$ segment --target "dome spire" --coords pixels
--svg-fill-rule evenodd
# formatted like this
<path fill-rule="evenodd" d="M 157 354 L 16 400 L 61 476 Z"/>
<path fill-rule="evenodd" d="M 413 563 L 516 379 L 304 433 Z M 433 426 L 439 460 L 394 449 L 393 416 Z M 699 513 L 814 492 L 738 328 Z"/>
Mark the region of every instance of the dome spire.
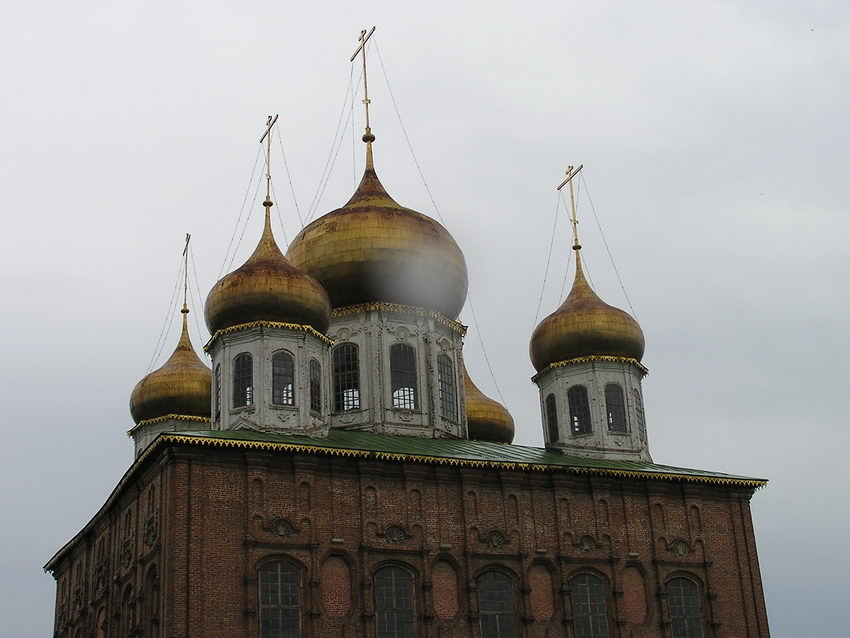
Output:
<path fill-rule="evenodd" d="M 362 66 L 364 93 L 364 98 L 362 102 L 365 108 L 365 131 L 362 139 L 366 144 L 366 171 L 374 170 L 372 143 L 376 139 L 371 130 L 369 109 L 370 101 L 368 93 L 367 67 L 366 58 L 366 43 L 371 37 L 375 31 L 375 25 L 368 31 L 362 30 L 358 39 L 359 43 L 357 48 L 350 58 L 350 62 L 354 62 L 355 59 L 360 53 L 362 58 Z"/>

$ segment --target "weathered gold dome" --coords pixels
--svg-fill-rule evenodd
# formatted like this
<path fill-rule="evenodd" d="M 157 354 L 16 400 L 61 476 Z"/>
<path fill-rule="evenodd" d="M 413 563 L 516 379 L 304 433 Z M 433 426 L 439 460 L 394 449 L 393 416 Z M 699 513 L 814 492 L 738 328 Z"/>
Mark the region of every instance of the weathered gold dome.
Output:
<path fill-rule="evenodd" d="M 326 332 L 329 325 L 330 304 L 327 293 L 312 277 L 290 264 L 278 248 L 271 231 L 270 212 L 271 201 L 267 200 L 264 229 L 260 240 L 254 252 L 242 266 L 221 279 L 215 284 L 207 297 L 204 310 L 206 325 L 212 334 L 219 330 L 233 326 L 260 320 L 307 325 L 322 333 Z"/>
<path fill-rule="evenodd" d="M 327 291 L 334 308 L 371 302 L 386 302 L 428 308 L 452 319 L 457 317 L 465 302 L 468 282 L 465 259 L 457 244 L 445 228 L 431 217 L 401 206 L 388 195 L 378 178 L 371 161 L 371 141 L 367 148 L 367 165 L 362 179 L 353 196 L 344 206 L 327 214 L 305 227 L 291 243 L 287 255 L 291 263 L 318 280 Z"/>
<path fill-rule="evenodd" d="M 133 389 L 130 399 L 130 411 L 135 423 L 169 415 L 201 417 L 209 418 L 211 414 L 211 371 L 200 359 L 195 352 L 189 337 L 187 323 L 188 310 L 184 305 L 182 332 L 176 348 L 171 356 L 163 366 L 145 376 Z"/>
<path fill-rule="evenodd" d="M 483 441 L 509 443 L 513 441 L 515 433 L 514 421 L 507 409 L 501 404 L 496 401 L 485 396 L 472 382 L 464 364 L 464 384 L 468 430 L 469 439 Z"/>
<path fill-rule="evenodd" d="M 589 286 L 584 276 L 578 251 L 576 251 L 576 275 L 571 291 L 563 304 L 536 327 L 530 341 L 530 356 L 535 369 L 539 372 L 551 364 L 570 359 L 586 356 L 612 356 L 630 358 L 640 361 L 644 352 L 645 342 L 641 328 L 629 314 L 602 301 Z"/>

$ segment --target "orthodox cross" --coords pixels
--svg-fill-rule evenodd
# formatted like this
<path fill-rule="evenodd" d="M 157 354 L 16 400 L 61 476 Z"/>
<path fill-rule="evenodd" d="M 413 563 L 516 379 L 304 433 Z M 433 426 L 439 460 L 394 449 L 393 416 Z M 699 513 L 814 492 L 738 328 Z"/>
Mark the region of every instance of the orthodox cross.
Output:
<path fill-rule="evenodd" d="M 367 136 L 372 137 L 370 125 L 369 112 L 369 107 L 370 101 L 368 95 L 367 70 L 366 57 L 366 43 L 375 31 L 374 25 L 369 31 L 361 30 L 359 38 L 359 44 L 357 48 L 350 58 L 350 62 L 354 61 L 358 54 L 362 54 L 363 79 L 364 91 L 364 98 L 362 102 L 365 106 L 365 130 L 364 141 L 373 141 L 371 140 L 365 140 Z"/>
<path fill-rule="evenodd" d="M 565 185 L 569 185 L 569 189 L 571 209 L 570 223 L 572 224 L 573 232 L 573 250 L 580 250 L 581 246 L 579 242 L 577 229 L 578 221 L 576 215 L 576 209 L 572 179 L 583 169 L 583 164 L 576 168 L 573 166 L 569 166 L 566 172 L 566 178 L 558 185 L 556 190 L 560 191 Z"/>
<path fill-rule="evenodd" d="M 183 308 L 181 309 L 181 313 L 185 314 L 189 312 L 187 301 L 188 297 L 188 256 L 189 244 L 191 236 L 188 232 L 186 235 L 183 253 L 184 262 L 183 266 L 184 274 L 184 283 Z"/>
<path fill-rule="evenodd" d="M 273 116 L 269 115 L 266 123 L 267 125 L 264 133 L 260 139 L 261 145 L 265 139 L 266 143 L 266 155 L 265 162 L 266 184 L 266 198 L 263 205 L 268 208 L 272 205 L 270 194 L 270 184 L 271 180 L 270 169 L 271 145 L 272 129 L 278 119 L 278 115 Z"/>

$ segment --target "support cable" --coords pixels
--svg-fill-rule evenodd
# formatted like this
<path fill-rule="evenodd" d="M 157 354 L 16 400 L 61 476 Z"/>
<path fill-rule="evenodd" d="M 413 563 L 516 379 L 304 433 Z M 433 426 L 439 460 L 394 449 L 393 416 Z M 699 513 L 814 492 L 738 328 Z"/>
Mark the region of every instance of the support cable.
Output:
<path fill-rule="evenodd" d="M 193 255 L 193 250 L 190 245 L 189 250 L 189 258 L 190 258 L 195 279 L 196 291 L 198 298 L 198 305 L 195 306 L 196 310 L 193 314 L 195 323 L 200 341 L 202 344 L 204 340 L 204 336 L 199 323 L 199 315 L 203 308 L 200 285 L 198 283 L 198 278 Z M 191 296 L 193 288 L 190 281 L 189 290 Z M 193 299 L 193 305 L 195 304 L 194 297 Z"/>
<path fill-rule="evenodd" d="M 181 255 L 176 281 L 169 300 L 167 312 L 151 358 L 145 374 L 149 373 L 158 360 L 165 342 L 167 333 L 169 331 L 175 315 L 173 311 L 178 297 L 180 284 L 183 272 L 183 256 Z"/>
<path fill-rule="evenodd" d="M 283 222 L 280 210 L 280 206 L 275 206 L 276 212 L 283 234 L 285 245 L 288 250 L 289 243 L 286 231 Z M 272 194 L 274 198 L 274 201 L 278 201 L 274 188 L 273 180 L 271 180 L 270 185 Z"/>
<path fill-rule="evenodd" d="M 250 221 L 258 196 L 259 191 L 263 180 L 258 178 L 252 203 L 249 209 L 244 222 L 241 233 L 231 256 L 227 269 L 228 271 L 232 266 L 245 232 Z"/>
<path fill-rule="evenodd" d="M 558 215 L 562 196 L 559 190 L 556 197 L 556 206 L 553 221 L 552 230 L 546 264 L 544 275 L 532 329 L 533 330 L 537 325 L 549 271 L 558 220 Z"/>
<path fill-rule="evenodd" d="M 217 280 L 221 278 L 227 263 L 228 257 L 245 208 L 246 203 L 254 177 L 258 163 L 259 158 L 262 151 L 262 145 L 260 145 L 257 152 L 249 181 L 236 223 L 226 252 L 218 275 Z"/>
<path fill-rule="evenodd" d="M 282 142 L 282 135 L 278 134 L 278 140 L 284 164 L 292 198 L 297 215 L 302 228 L 303 228 L 304 224 L 295 192 L 286 156 Z M 276 198 L 275 201 L 279 201 Z"/>

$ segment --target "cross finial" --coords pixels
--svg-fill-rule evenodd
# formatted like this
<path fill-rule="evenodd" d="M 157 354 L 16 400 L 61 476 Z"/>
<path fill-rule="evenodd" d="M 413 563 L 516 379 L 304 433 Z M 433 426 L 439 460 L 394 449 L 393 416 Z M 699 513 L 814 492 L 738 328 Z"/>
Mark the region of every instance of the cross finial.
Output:
<path fill-rule="evenodd" d="M 566 172 L 566 178 L 557 186 L 556 190 L 560 191 L 565 185 L 569 185 L 570 201 L 571 208 L 570 217 L 570 221 L 573 231 L 573 250 L 578 251 L 581 249 L 578 236 L 578 222 L 576 214 L 576 209 L 572 179 L 582 170 L 583 164 L 577 167 L 569 166 Z"/>
<path fill-rule="evenodd" d="M 189 312 L 188 305 L 188 264 L 189 244 L 191 236 L 188 232 L 186 235 L 183 253 L 184 262 L 183 266 L 184 274 L 184 285 L 183 306 L 180 312 L 185 315 Z"/>
<path fill-rule="evenodd" d="M 360 44 L 352 55 L 349 61 L 353 62 L 360 53 L 362 57 L 363 76 L 364 96 L 363 103 L 365 107 L 365 132 L 362 139 L 367 143 L 367 148 L 370 155 L 371 145 L 375 138 L 371 131 L 370 123 L 369 110 L 370 100 L 368 94 L 367 67 L 366 60 L 366 43 L 376 30 L 374 26 L 368 31 L 362 30 L 358 39 Z"/>
<path fill-rule="evenodd" d="M 267 116 L 266 127 L 264 134 L 260 137 L 260 143 L 266 142 L 265 172 L 266 182 L 266 197 L 263 203 L 268 213 L 268 209 L 273 205 L 270 194 L 271 184 L 270 164 L 272 129 L 278 119 L 278 115 L 272 116 Z"/>

